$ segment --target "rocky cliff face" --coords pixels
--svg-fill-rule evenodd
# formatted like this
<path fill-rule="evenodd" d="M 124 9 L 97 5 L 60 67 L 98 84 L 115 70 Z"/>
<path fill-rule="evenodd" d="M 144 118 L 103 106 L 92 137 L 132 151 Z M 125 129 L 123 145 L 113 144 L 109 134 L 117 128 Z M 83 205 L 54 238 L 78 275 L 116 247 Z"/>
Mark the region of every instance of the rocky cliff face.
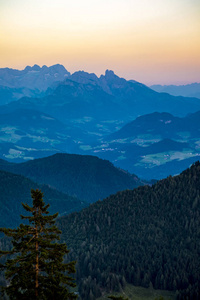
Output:
<path fill-rule="evenodd" d="M 33 67 L 28 66 L 23 70 L 18 70 L 7 68 L 1 68 L 0 71 L 0 85 L 2 86 L 6 86 L 12 88 L 21 88 L 23 87 L 28 88 L 34 90 L 36 89 L 40 91 L 44 91 L 49 87 L 55 82 L 57 82 L 65 80 L 65 78 L 69 76 L 70 74 L 64 67 L 64 66 L 57 64 L 49 67 L 45 66 L 41 67 L 35 64 Z"/>

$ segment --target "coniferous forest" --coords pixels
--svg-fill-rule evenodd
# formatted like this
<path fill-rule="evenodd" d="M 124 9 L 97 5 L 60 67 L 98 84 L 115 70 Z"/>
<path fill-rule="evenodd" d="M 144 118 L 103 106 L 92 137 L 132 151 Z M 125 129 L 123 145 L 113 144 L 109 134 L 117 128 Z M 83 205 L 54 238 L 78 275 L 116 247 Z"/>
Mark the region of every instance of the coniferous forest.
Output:
<path fill-rule="evenodd" d="M 7 264 L 4 255 L 0 259 L 0 267 L 7 266 L 6 272 L 0 271 L 0 284 L 7 294 L 1 294 L 2 300 L 17 299 L 31 295 L 35 300 L 33 281 L 35 264 L 32 255 L 41 256 L 44 265 L 38 268 L 42 279 L 38 284 L 42 295 L 35 298 L 43 300 L 53 300 L 52 295 L 62 295 L 62 299 L 96 300 L 100 297 L 114 299 L 125 299 L 134 295 L 124 293 L 131 287 L 135 289 L 140 288 L 148 292 L 162 290 L 179 300 L 200 300 L 200 292 L 200 165 L 198 161 L 200 154 L 199 131 L 200 103 L 198 98 L 174 96 L 156 92 L 139 82 L 118 77 L 113 71 L 108 70 L 101 77 L 80 70 L 71 75 L 61 64 L 49 67 L 36 65 L 22 70 L 0 69 L 0 159 L 0 250 L 2 254 L 9 253 Z M 38 233 L 37 225 L 29 231 L 27 213 L 35 211 L 30 202 L 30 190 L 38 190 L 44 194 L 45 204 L 50 204 L 49 213 L 57 217 L 55 233 L 59 233 L 58 244 L 56 234 L 52 244 L 45 243 L 43 237 L 54 228 L 46 228 L 46 234 L 41 223 L 40 247 L 36 249 L 32 242 Z M 66 293 L 67 274 L 56 273 L 58 268 L 65 270 L 64 266 L 69 266 L 73 261 L 72 279 L 77 285 L 74 291 L 74 283 Z M 9 232 L 14 239 L 14 249 L 19 251 L 20 264 L 12 249 L 12 240 L 2 235 Z M 27 259 L 28 272 L 24 275 L 20 258 Z M 24 213 L 21 203 L 25 203 L 24 224 L 20 224 L 20 215 Z M 68 255 L 57 256 L 56 251 L 50 252 L 55 248 L 64 250 L 59 253 Z M 41 221 L 41 216 L 37 217 L 36 223 Z M 44 278 L 47 274 L 51 275 L 48 279 Z M 31 276 L 27 276 L 30 268 Z"/>
<path fill-rule="evenodd" d="M 76 282 L 78 286 L 79 298 L 83 300 L 91 300 L 96 299 L 105 293 L 120 292 L 125 288 L 127 283 L 142 287 L 175 291 L 176 299 L 191 299 L 198 300 L 200 293 L 200 263 L 199 259 L 200 247 L 200 204 L 199 200 L 200 186 L 200 163 L 197 162 L 178 176 L 171 176 L 152 185 L 141 186 L 133 190 L 125 190 L 112 195 L 100 202 L 100 200 L 79 212 L 62 217 L 57 220 L 57 226 L 62 231 L 61 242 L 66 244 L 70 251 L 64 262 L 76 261 Z M 4 236 L 0 241 L 1 249 L 6 250 L 11 250 L 10 240 Z M 2 286 L 6 285 L 3 273 L 1 273 L 0 281 Z M 1 258 L 1 263 L 5 263 L 5 258 Z"/>
<path fill-rule="evenodd" d="M 162 180 L 151 186 L 145 186 L 132 190 L 120 192 L 94 204 L 78 213 L 74 213 L 66 217 L 62 217 L 57 223 L 62 232 L 62 240 L 66 242 L 71 250 L 70 258 L 77 258 L 77 279 L 81 299 L 90 300 L 96 299 L 105 291 L 119 291 L 123 289 L 127 282 L 137 286 L 147 287 L 152 286 L 156 289 L 174 290 L 178 299 L 200 299 L 200 263 L 199 259 L 200 247 L 200 204 L 199 200 L 200 186 L 200 163 L 198 162 L 178 176 L 172 177 Z"/>
<path fill-rule="evenodd" d="M 74 0 L 0 0 L 0 300 L 200 300 L 200 0 Z"/>

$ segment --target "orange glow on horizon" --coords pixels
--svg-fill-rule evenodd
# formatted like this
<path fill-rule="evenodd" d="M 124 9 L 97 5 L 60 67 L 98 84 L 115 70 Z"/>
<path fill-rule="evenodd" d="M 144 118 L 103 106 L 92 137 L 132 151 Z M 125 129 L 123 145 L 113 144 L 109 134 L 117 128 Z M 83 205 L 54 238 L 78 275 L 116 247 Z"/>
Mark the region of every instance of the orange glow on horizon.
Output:
<path fill-rule="evenodd" d="M 104 0 L 100 3 L 95 4 L 93 0 L 87 0 L 83 3 L 78 0 L 70 4 L 62 0 L 56 2 L 51 0 L 36 1 L 24 0 L 16 0 L 14 5 L 10 1 L 0 4 L 1 11 L 0 26 L 0 67 L 9 67 L 22 69 L 27 65 L 32 65 L 36 63 L 40 65 L 51 65 L 57 63 L 62 63 L 70 73 L 82 69 L 89 72 L 93 72 L 100 76 L 107 69 L 112 69 L 118 74 L 128 79 L 134 79 L 146 83 L 168 83 L 200 81 L 200 3 L 196 0 L 186 0 L 184 6 L 181 0 L 166 1 L 152 0 L 151 4 L 146 0 L 141 0 L 141 4 L 137 4 L 132 0 L 112 0 L 108 3 Z"/>

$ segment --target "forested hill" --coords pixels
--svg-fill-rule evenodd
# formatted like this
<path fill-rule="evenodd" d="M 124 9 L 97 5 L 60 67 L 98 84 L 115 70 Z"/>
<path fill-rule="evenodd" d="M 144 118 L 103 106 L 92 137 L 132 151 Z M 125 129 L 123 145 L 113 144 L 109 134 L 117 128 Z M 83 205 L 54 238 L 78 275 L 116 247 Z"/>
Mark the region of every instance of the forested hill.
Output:
<path fill-rule="evenodd" d="M 3 160 L 0 160 L 0 169 L 23 175 L 35 181 L 43 184 L 47 184 L 56 189 L 64 193 L 71 195 L 75 195 L 79 198 L 89 202 L 93 202 L 106 197 L 113 193 L 129 188 L 129 190 L 144 184 L 136 175 L 132 175 L 125 171 L 115 167 L 109 161 L 100 159 L 94 156 L 67 154 L 63 154 L 59 153 L 45 158 L 37 159 L 25 163 L 15 164 L 7 163 Z"/>
<path fill-rule="evenodd" d="M 157 289 L 166 289 L 176 291 L 177 299 L 199 299 L 200 295 L 200 206 L 200 163 L 198 162 L 178 176 L 168 178 L 160 181 L 151 187 L 145 186 L 132 190 L 120 192 L 94 204 L 78 213 L 74 213 L 59 220 L 58 224 L 63 233 L 63 238 L 71 250 L 71 257 L 78 260 L 77 269 L 77 278 L 81 299 L 90 300 L 98 298 L 104 289 L 110 291 L 118 289 L 124 286 L 126 282 L 145 287 L 152 286 Z"/>
<path fill-rule="evenodd" d="M 78 211 L 88 205 L 82 201 L 74 197 L 64 194 L 60 192 L 55 189 L 52 189 L 46 185 L 42 185 L 38 184 L 23 176 L 4 171 L 0 171 L 0 196 L 1 194 L 0 203 L 0 227 L 14 227 L 19 225 L 22 221 L 19 214 L 25 214 L 25 211 L 20 203 L 25 203 L 32 204 L 31 193 L 31 189 L 41 189 L 44 194 L 44 198 L 45 202 L 51 204 L 49 209 L 50 213 L 55 213 L 59 212 L 60 215 L 70 213 L 74 211 Z"/>

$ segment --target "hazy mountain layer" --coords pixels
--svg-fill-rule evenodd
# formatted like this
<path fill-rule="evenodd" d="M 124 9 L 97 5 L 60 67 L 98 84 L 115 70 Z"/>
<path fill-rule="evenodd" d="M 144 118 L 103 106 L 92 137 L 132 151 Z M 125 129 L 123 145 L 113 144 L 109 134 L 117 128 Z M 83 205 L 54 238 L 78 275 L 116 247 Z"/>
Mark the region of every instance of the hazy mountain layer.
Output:
<path fill-rule="evenodd" d="M 177 85 L 153 85 L 149 87 L 157 92 L 168 93 L 175 96 L 193 97 L 200 98 L 200 83 L 193 83 L 191 84 L 175 86 Z"/>
<path fill-rule="evenodd" d="M 19 70 L 7 68 L 0 68 L 0 105 L 4 105 L 17 100 L 23 97 L 43 97 L 47 94 L 51 93 L 59 83 L 66 79 L 70 74 L 63 66 L 59 65 L 55 65 L 50 67 L 44 66 L 41 69 L 37 64 L 32 67 L 28 66 L 23 70 Z"/>
<path fill-rule="evenodd" d="M 66 152 L 70 153 L 77 152 L 78 146 L 75 142 L 80 136 L 84 137 L 84 133 L 81 129 L 71 128 L 52 117 L 44 113 L 32 110 L 22 109 L 17 109 L 16 111 L 2 115 L 0 113 L 0 158 L 4 158 L 9 160 L 13 160 L 17 162 L 46 156 L 59 152 Z"/>
<path fill-rule="evenodd" d="M 36 66 L 27 68 L 23 71 L 12 70 L 17 78 L 23 74 L 25 79 L 27 74 L 38 74 L 38 79 L 49 71 L 55 80 L 55 72 L 64 74 L 65 80 L 60 83 L 53 83 L 43 98 L 32 98 L 24 97 L 17 101 L 1 106 L 0 115 L 0 157 L 17 162 L 42 157 L 61 152 L 97 155 L 101 158 L 109 159 L 117 166 L 127 170 L 144 178 L 163 178 L 170 174 L 177 174 L 187 166 L 185 162 L 192 162 L 197 159 L 199 146 L 199 113 L 190 117 L 182 119 L 186 114 L 200 110 L 200 100 L 195 98 L 175 97 L 165 94 L 161 94 L 154 91 L 142 84 L 135 81 L 128 81 L 115 75 L 113 71 L 108 70 L 98 78 L 95 74 L 90 74 L 82 71 L 66 76 L 66 70 L 61 66 L 57 65 L 50 68 Z M 136 118 L 135 121 L 122 128 L 126 124 Z M 6 81 L 11 77 L 4 76 Z M 148 113 L 149 115 L 142 117 L 138 117 Z M 171 165 L 168 172 L 166 166 Z M 109 139 L 104 138 L 110 134 Z M 113 133 L 120 128 L 119 132 Z"/>
<path fill-rule="evenodd" d="M 170 175 L 174 175 L 179 173 L 189 166 L 190 164 L 199 159 L 200 153 L 200 141 L 199 137 L 200 131 L 200 111 L 182 118 L 175 117 L 168 113 L 155 113 L 142 116 L 124 126 L 118 131 L 102 139 L 101 143 L 88 147 L 85 145 L 86 153 L 93 153 L 102 158 L 110 160 L 117 166 L 134 173 L 141 177 L 148 179 L 156 178 L 159 179 L 164 178 Z"/>
<path fill-rule="evenodd" d="M 6 86 L 12 88 L 26 88 L 34 90 L 36 89 L 40 91 L 44 91 L 53 84 L 53 83 L 62 81 L 71 74 L 61 65 L 57 64 L 50 67 L 45 66 L 45 65 L 41 68 L 40 66 L 36 65 L 32 67 L 28 66 L 23 70 L 12 69 L 8 68 L 0 68 L 0 85 L 2 86 Z"/>
<path fill-rule="evenodd" d="M 37 89 L 33 90 L 25 87 L 19 88 L 13 88 L 5 86 L 1 86 L 0 84 L 0 105 L 4 105 L 17 100 L 24 96 L 33 97 L 41 97 L 45 95 L 45 93 L 38 90 Z"/>
<path fill-rule="evenodd" d="M 113 71 L 106 71 L 106 73 L 99 78 L 94 74 L 89 74 L 85 72 L 78 72 L 73 74 L 62 83 L 61 83 L 49 94 L 42 98 L 24 98 L 18 101 L 5 106 L 1 107 L 1 114 L 7 113 L 15 110 L 19 108 L 38 110 L 44 112 L 73 127 L 75 124 L 83 129 L 87 130 L 88 134 L 104 135 L 112 132 L 120 128 L 124 124 L 136 118 L 137 116 L 155 112 L 167 112 L 172 113 L 177 116 L 183 116 L 190 112 L 194 112 L 200 109 L 200 104 L 199 100 L 194 98 L 174 97 L 167 94 L 161 94 L 154 91 L 144 85 L 137 82 L 128 81 L 115 75 Z"/>

